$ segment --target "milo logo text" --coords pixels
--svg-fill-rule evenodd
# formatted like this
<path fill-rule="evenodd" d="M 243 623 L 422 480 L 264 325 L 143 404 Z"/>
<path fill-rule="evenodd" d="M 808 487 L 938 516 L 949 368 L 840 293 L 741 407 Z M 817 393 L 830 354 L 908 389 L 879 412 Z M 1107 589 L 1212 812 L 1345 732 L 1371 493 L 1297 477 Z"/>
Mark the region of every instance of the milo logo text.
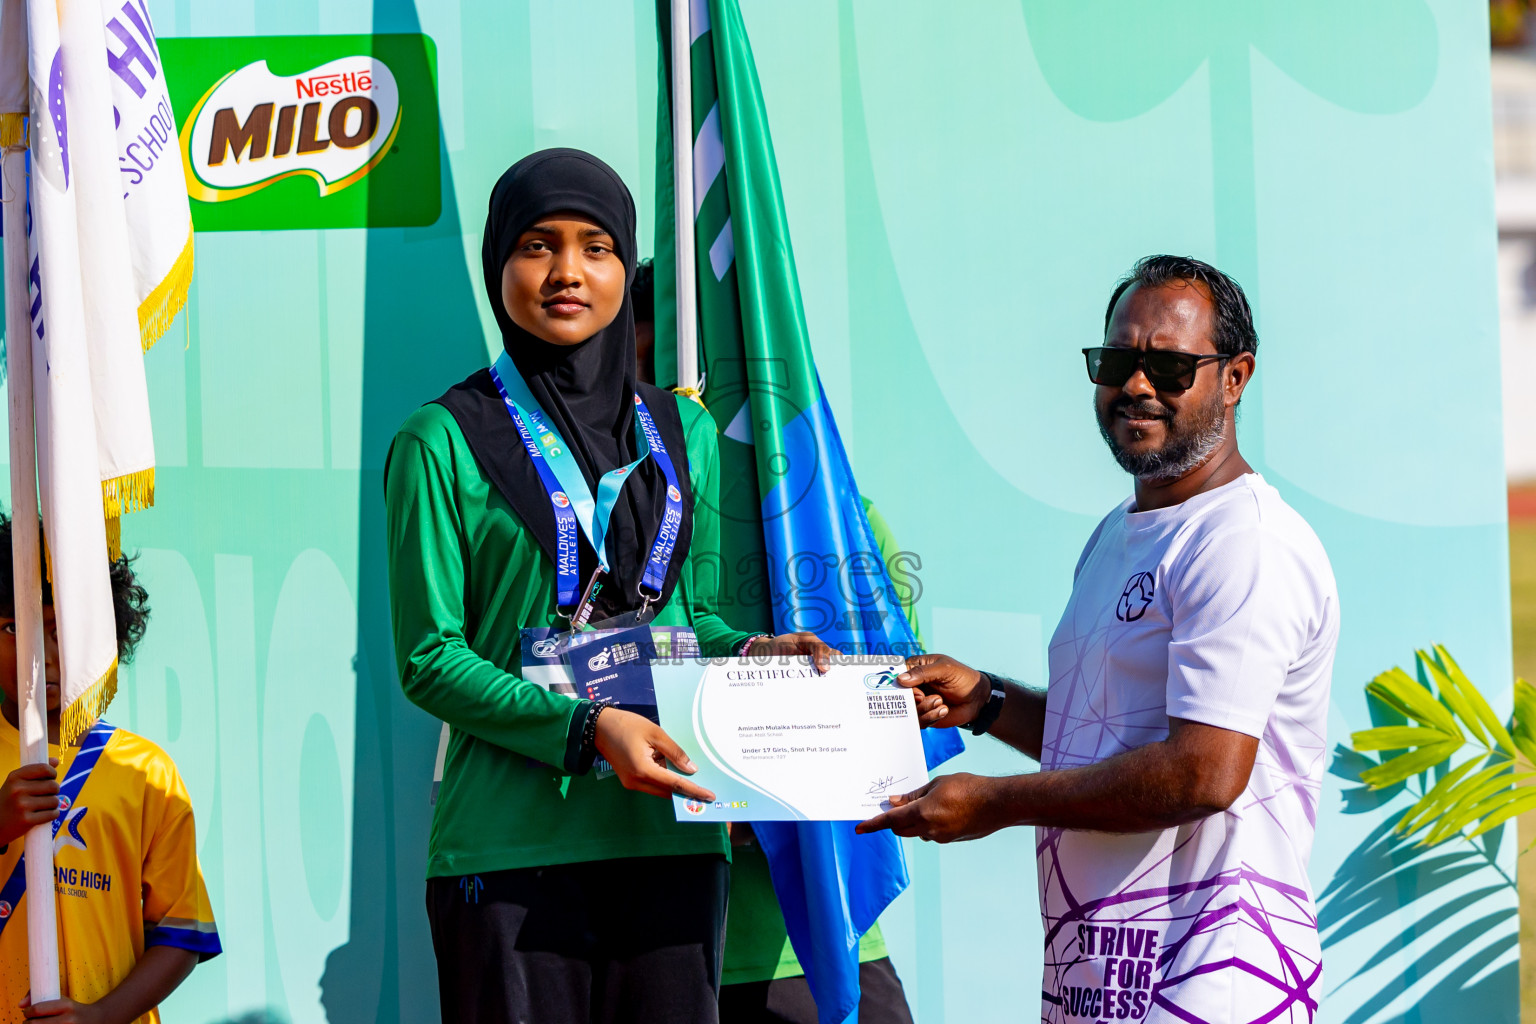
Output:
<path fill-rule="evenodd" d="M 187 170 L 189 196 L 209 203 L 241 198 L 283 179 L 301 175 L 312 178 L 321 197 L 341 191 L 363 179 L 389 153 L 401 125 L 402 105 L 395 77 L 383 62 L 368 54 L 337 58 L 294 76 L 273 75 L 265 59 L 253 62 L 220 78 L 200 99 L 181 128 L 181 147 Z"/>

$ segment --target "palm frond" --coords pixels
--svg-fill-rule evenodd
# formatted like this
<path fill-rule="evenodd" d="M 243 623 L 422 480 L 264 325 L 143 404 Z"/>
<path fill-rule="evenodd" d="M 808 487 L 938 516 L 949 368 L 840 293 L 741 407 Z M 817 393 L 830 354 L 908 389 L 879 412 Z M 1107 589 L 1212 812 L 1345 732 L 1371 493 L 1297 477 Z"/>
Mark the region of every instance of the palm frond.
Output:
<path fill-rule="evenodd" d="M 1404 835 L 1411 834 L 1430 822 L 1452 802 L 1454 791 L 1463 778 L 1486 759 L 1473 757 L 1449 772 L 1427 793 L 1403 814 L 1396 828 L 1397 833 Z M 1485 770 L 1479 773 L 1502 771 L 1502 764 Z"/>
<path fill-rule="evenodd" d="M 1516 755 L 1516 748 L 1512 738 L 1504 723 L 1497 716 L 1487 701 L 1466 676 L 1443 645 L 1434 645 L 1434 662 L 1474 708 L 1476 717 L 1487 730 L 1500 749 L 1512 757 Z"/>
<path fill-rule="evenodd" d="M 1367 694 L 1376 698 L 1408 718 L 1421 722 L 1427 727 L 1440 729 L 1448 733 L 1462 734 L 1454 715 L 1415 679 L 1398 666 L 1379 675 L 1366 687 Z"/>
<path fill-rule="evenodd" d="M 1536 687 L 1522 678 L 1517 677 L 1514 687 L 1514 708 L 1512 737 L 1518 749 L 1527 762 L 1536 764 Z"/>
<path fill-rule="evenodd" d="M 1375 767 L 1361 771 L 1360 779 L 1373 789 L 1382 789 L 1408 780 L 1446 761 L 1459 750 L 1462 744 L 1455 742 L 1442 742 L 1419 748 L 1386 761 Z"/>
<path fill-rule="evenodd" d="M 1372 789 L 1385 789 L 1440 768 L 1440 778 L 1431 786 L 1425 780 L 1422 795 L 1402 813 L 1393 831 L 1405 836 L 1423 832 L 1418 845 L 1431 846 L 1459 836 L 1472 840 L 1524 811 L 1536 809 L 1536 788 L 1520 784 L 1536 777 L 1536 686 L 1516 680 L 1513 718 L 1506 725 L 1443 645 L 1415 652 L 1420 679 L 1397 666 L 1376 676 L 1366 687 L 1367 695 L 1399 714 L 1411 724 L 1381 726 L 1351 734 L 1351 747 L 1361 753 L 1378 752 L 1378 762 L 1360 772 L 1360 780 Z"/>

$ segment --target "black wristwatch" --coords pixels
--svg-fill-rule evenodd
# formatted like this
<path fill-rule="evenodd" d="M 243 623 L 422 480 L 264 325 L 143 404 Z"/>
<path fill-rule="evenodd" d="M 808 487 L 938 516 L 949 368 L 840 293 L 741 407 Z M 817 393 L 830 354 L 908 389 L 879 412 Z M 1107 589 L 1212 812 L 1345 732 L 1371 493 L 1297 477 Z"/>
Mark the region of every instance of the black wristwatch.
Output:
<path fill-rule="evenodd" d="M 990 686 L 990 694 L 986 703 L 969 726 L 973 735 L 980 736 L 986 734 L 995 723 L 1002 711 L 1006 698 L 1006 690 L 1002 681 L 985 672 L 980 672 L 981 678 Z"/>

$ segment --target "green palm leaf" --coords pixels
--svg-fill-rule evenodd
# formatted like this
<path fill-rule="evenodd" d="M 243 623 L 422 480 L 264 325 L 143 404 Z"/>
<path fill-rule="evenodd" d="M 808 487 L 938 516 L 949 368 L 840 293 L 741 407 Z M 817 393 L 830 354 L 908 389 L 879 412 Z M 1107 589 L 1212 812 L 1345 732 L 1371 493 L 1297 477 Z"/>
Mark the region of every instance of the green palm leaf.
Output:
<path fill-rule="evenodd" d="M 1468 835 L 1469 839 L 1475 838 L 1511 818 L 1536 807 L 1536 788 L 1525 788 L 1517 793 L 1510 793 L 1511 798 L 1500 808 L 1484 819 L 1475 830 Z"/>
<path fill-rule="evenodd" d="M 1433 744 L 1393 758 L 1374 767 L 1361 772 L 1360 779 L 1373 789 L 1381 789 L 1400 783 L 1445 761 L 1461 747 L 1459 742 Z"/>
<path fill-rule="evenodd" d="M 1460 744 L 1461 738 L 1436 729 L 1411 726 L 1384 726 L 1352 734 L 1351 743 L 1355 750 L 1362 752 L 1405 749 L 1450 742 Z"/>
<path fill-rule="evenodd" d="M 1455 683 L 1439 663 L 1424 651 L 1415 651 L 1418 660 L 1438 690 L 1441 698 L 1451 710 L 1472 732 L 1485 747 L 1490 745 L 1489 737 L 1471 700 Z"/>
<path fill-rule="evenodd" d="M 1461 736 L 1461 731 L 1452 712 L 1437 700 L 1425 687 L 1398 666 L 1378 676 L 1366 687 L 1368 693 L 1407 717 L 1428 726 Z"/>
<path fill-rule="evenodd" d="M 1536 806 L 1536 787 L 1524 788 L 1519 784 L 1536 777 L 1536 686 L 1516 680 L 1513 719 L 1506 725 L 1443 645 L 1415 652 L 1423 683 L 1398 666 L 1380 674 L 1365 686 L 1368 695 L 1407 719 L 1410 724 L 1380 726 L 1351 734 L 1351 747 L 1360 752 L 1399 752 L 1360 772 L 1360 780 L 1374 790 L 1397 785 L 1444 764 L 1443 776 L 1402 813 L 1394 830 L 1403 836 L 1424 832 L 1419 845 L 1430 846 L 1460 836 L 1471 839 Z M 1449 763 L 1471 743 L 1468 755 L 1453 766 Z"/>
<path fill-rule="evenodd" d="M 1464 777 L 1484 760 L 1475 756 L 1449 772 L 1424 796 L 1405 812 L 1396 829 L 1400 834 L 1409 835 L 1425 825 L 1452 802 L 1454 790 Z M 1500 769 L 1503 765 L 1490 769 L 1485 769 L 1479 775 Z"/>
<path fill-rule="evenodd" d="M 1513 786 L 1531 777 L 1533 773 L 1525 773 L 1517 775 L 1504 774 L 1469 789 L 1451 804 L 1422 841 L 1422 845 L 1431 845 L 1452 837 L 1487 814 L 1499 808 L 1516 794 Z"/>
<path fill-rule="evenodd" d="M 1514 712 L 1512 736 L 1516 746 L 1527 762 L 1536 765 L 1536 687 L 1522 678 L 1517 678 L 1514 687 Z"/>
<path fill-rule="evenodd" d="M 1477 718 L 1499 746 L 1511 757 L 1515 755 L 1516 747 L 1510 734 L 1481 693 L 1466 676 L 1443 645 L 1434 645 L 1435 661 L 1454 686 L 1473 707 Z M 1473 721 L 1467 721 L 1481 736 L 1481 731 Z M 1419 657 L 1424 658 L 1423 653 L 1419 651 Z"/>

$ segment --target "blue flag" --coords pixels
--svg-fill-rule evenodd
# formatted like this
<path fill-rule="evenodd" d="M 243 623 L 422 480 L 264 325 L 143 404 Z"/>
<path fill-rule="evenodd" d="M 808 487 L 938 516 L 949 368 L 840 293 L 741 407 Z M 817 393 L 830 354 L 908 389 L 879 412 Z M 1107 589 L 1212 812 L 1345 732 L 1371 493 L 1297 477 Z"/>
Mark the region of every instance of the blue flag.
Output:
<path fill-rule="evenodd" d="M 917 654 L 919 647 L 869 523 L 812 357 L 769 129 L 749 44 L 736 0 L 693 0 L 691 18 L 692 144 L 700 363 L 705 373 L 704 400 L 720 430 L 723 614 L 735 624 L 784 632 L 810 631 L 845 653 Z M 855 1016 L 859 998 L 858 940 L 909 882 L 899 838 L 888 832 L 856 836 L 853 823 L 756 823 L 788 932 L 825 1024 L 837 1024 Z M 658 382 L 675 381 L 675 288 L 669 68 L 663 64 L 657 150 L 656 358 Z M 964 748 L 955 730 L 924 732 L 929 770 Z M 669 51 L 669 4 L 657 3 L 663 55 Z"/>

